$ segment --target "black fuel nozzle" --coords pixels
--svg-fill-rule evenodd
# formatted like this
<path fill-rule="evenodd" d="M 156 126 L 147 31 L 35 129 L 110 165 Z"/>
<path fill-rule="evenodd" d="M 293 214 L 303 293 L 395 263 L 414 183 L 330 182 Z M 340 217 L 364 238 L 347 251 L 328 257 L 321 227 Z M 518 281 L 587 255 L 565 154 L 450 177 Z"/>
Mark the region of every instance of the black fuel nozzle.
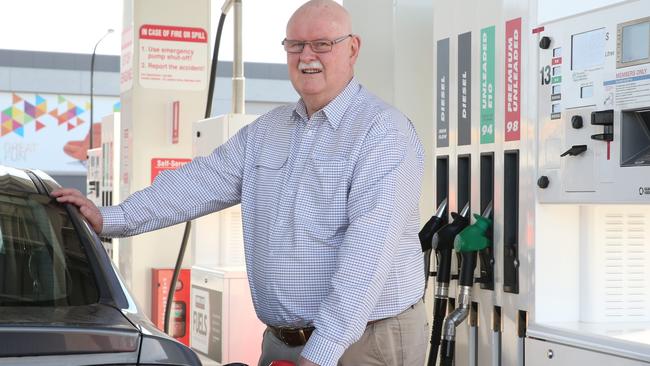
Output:
<path fill-rule="evenodd" d="M 447 223 L 447 218 L 445 214 L 447 206 L 447 199 L 445 198 L 440 204 L 437 209 L 435 213 L 427 222 L 419 232 L 419 238 L 423 252 L 425 252 L 432 249 L 432 244 L 431 242 L 434 235 L 443 225 Z"/>
<path fill-rule="evenodd" d="M 490 202 L 484 211 L 482 215 L 474 215 L 476 222 L 462 230 L 454 239 L 454 248 L 456 252 L 461 254 L 461 268 L 459 282 L 459 286 L 472 286 L 474 281 L 473 275 L 476 265 L 477 257 L 477 253 L 482 251 L 487 248 L 492 246 L 492 242 L 491 238 L 487 236 L 488 231 L 491 230 L 492 224 L 490 217 L 492 213 L 492 202 Z"/>
<path fill-rule="evenodd" d="M 432 239 L 432 248 L 436 253 L 436 257 L 438 261 L 437 278 L 437 283 L 444 283 L 448 284 L 450 282 L 451 260 L 455 237 L 469 224 L 468 211 L 469 213 L 469 204 L 468 202 L 460 213 L 461 214 L 453 213 L 451 215 L 453 220 L 436 232 Z"/>
<path fill-rule="evenodd" d="M 419 238 L 423 253 L 425 277 L 425 290 L 428 286 L 428 279 L 430 275 L 431 249 L 432 247 L 431 242 L 434 235 L 443 225 L 447 223 L 447 217 L 445 213 L 447 206 L 447 199 L 445 198 L 438 207 L 435 213 L 424 226 L 419 233 Z"/>
<path fill-rule="evenodd" d="M 481 288 L 484 289 L 494 290 L 494 249 L 492 241 L 493 239 L 493 225 L 490 225 L 488 229 L 485 232 L 484 236 L 490 240 L 490 244 L 485 248 L 479 252 L 480 274 L 480 278 L 475 281 L 481 283 Z M 488 218 L 492 218 L 492 201 L 487 207 L 491 210 L 486 214 L 485 210 L 482 216 Z"/>
<path fill-rule="evenodd" d="M 435 366 L 441 339 L 442 332 L 447 306 L 448 289 L 450 280 L 451 262 L 454 239 L 457 234 L 469 224 L 469 204 L 468 202 L 460 213 L 452 213 L 452 222 L 441 227 L 434 235 L 431 241 L 431 246 L 436 254 L 438 264 L 436 278 L 437 285 L 435 289 L 434 298 L 434 308 L 432 332 L 430 340 L 431 346 L 427 366 Z"/>

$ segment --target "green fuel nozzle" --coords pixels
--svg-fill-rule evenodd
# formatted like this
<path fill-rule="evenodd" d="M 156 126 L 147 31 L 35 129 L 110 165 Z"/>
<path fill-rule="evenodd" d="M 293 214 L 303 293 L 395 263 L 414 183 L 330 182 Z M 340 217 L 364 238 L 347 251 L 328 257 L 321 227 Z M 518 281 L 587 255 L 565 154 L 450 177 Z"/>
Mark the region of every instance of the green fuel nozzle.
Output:
<path fill-rule="evenodd" d="M 478 252 L 492 245 L 491 239 L 486 236 L 486 234 L 492 225 L 492 220 L 488 218 L 492 212 L 492 201 L 484 211 L 482 215 L 474 214 L 473 216 L 477 222 L 463 229 L 454 239 L 454 248 L 458 253 L 467 252 Z"/>
<path fill-rule="evenodd" d="M 472 286 L 474 281 L 473 275 L 476 265 L 477 253 L 488 247 L 492 246 L 491 239 L 485 235 L 492 226 L 492 222 L 489 218 L 492 212 L 492 202 L 490 202 L 482 215 L 474 215 L 476 222 L 462 230 L 454 239 L 454 248 L 460 255 L 460 263 L 459 286 Z"/>
<path fill-rule="evenodd" d="M 492 245 L 491 240 L 485 236 L 485 234 L 492 224 L 491 220 L 474 213 L 475 223 L 467 227 L 456 236 L 454 242 L 454 249 L 458 252 L 477 252 L 486 248 Z"/>

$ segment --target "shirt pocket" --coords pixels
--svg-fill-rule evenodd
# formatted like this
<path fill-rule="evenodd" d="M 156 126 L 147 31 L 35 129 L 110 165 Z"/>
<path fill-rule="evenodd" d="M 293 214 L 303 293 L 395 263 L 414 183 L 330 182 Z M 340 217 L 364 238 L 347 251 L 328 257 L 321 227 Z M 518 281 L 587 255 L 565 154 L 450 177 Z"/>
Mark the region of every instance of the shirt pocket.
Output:
<path fill-rule="evenodd" d="M 273 152 L 269 152 L 258 157 L 255 163 L 256 170 L 261 173 L 268 172 L 278 172 L 283 168 L 286 163 L 288 155 L 284 154 L 278 154 Z"/>
<path fill-rule="evenodd" d="M 271 208 L 276 208 L 279 196 L 279 187 L 282 187 L 283 181 L 284 168 L 288 158 L 286 154 L 278 154 L 271 153 L 265 154 L 258 157 L 255 163 L 255 168 L 254 179 L 250 180 L 252 189 L 250 191 L 256 206 Z"/>
<path fill-rule="evenodd" d="M 331 245 L 337 245 L 341 242 L 348 224 L 347 209 L 347 196 L 348 186 L 345 172 L 347 160 L 328 157 L 315 157 L 306 161 L 305 174 L 298 187 L 296 207 L 296 220 L 302 227 L 310 238 Z"/>

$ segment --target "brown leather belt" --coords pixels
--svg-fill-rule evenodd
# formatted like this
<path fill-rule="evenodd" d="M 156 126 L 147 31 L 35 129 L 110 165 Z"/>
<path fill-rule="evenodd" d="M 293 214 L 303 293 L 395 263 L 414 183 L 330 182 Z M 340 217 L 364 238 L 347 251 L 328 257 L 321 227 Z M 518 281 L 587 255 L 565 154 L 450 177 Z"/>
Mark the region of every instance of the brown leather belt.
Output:
<path fill-rule="evenodd" d="M 288 346 L 293 347 L 304 346 L 307 342 L 312 333 L 315 329 L 314 327 L 296 328 L 291 328 L 268 326 L 269 329 L 274 336 L 279 339 Z"/>
<path fill-rule="evenodd" d="M 315 329 L 314 327 L 297 328 L 277 327 L 272 326 L 268 326 L 268 328 L 274 336 L 280 340 L 288 346 L 293 347 L 304 346 L 307 342 L 311 335 Z M 384 319 L 376 319 L 378 320 L 368 321 L 367 326 L 380 321 Z"/>
<path fill-rule="evenodd" d="M 284 327 L 278 327 L 267 325 L 268 328 L 274 336 L 280 340 L 288 346 L 293 347 L 304 346 L 315 329 L 315 327 L 294 328 Z M 366 324 L 369 326 L 373 324 L 389 318 L 383 318 L 370 321 Z M 405 312 L 410 309 L 414 309 L 417 304 L 418 304 L 423 300 L 419 300 L 417 303 L 412 305 L 403 312 Z"/>

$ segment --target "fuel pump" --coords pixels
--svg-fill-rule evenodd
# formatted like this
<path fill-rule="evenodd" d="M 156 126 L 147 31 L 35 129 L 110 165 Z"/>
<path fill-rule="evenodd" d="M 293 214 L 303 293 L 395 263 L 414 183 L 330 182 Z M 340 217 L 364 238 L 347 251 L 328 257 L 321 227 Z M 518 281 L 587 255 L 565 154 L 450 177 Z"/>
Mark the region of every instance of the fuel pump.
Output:
<path fill-rule="evenodd" d="M 434 308 L 432 334 L 430 340 L 431 348 L 428 361 L 428 366 L 435 365 L 442 332 L 443 323 L 445 317 L 451 272 L 451 265 L 453 244 L 456 236 L 469 224 L 468 214 L 469 210 L 469 204 L 468 202 L 460 213 L 452 213 L 453 221 L 446 225 L 436 232 L 431 241 L 432 248 L 435 252 L 438 265 L 436 277 L 436 286 L 434 296 Z"/>
<path fill-rule="evenodd" d="M 447 199 L 444 199 L 434 214 L 423 227 L 419 233 L 419 237 L 424 257 L 425 283 L 425 289 L 426 289 L 430 272 L 430 259 L 432 247 L 432 240 L 436 232 L 447 223 L 447 219 L 445 213 L 447 206 Z"/>
<path fill-rule="evenodd" d="M 441 365 L 452 365 L 454 356 L 456 327 L 468 317 L 471 300 L 471 292 L 474 281 L 474 273 L 476 265 L 478 252 L 492 245 L 492 242 L 486 234 L 492 225 L 490 218 L 492 211 L 492 202 L 490 202 L 484 211 L 482 215 L 474 215 L 476 222 L 472 225 L 465 228 L 454 238 L 454 250 L 461 255 L 458 295 L 457 302 L 459 305 L 446 319 L 444 325 L 444 331 L 440 355 Z"/>

